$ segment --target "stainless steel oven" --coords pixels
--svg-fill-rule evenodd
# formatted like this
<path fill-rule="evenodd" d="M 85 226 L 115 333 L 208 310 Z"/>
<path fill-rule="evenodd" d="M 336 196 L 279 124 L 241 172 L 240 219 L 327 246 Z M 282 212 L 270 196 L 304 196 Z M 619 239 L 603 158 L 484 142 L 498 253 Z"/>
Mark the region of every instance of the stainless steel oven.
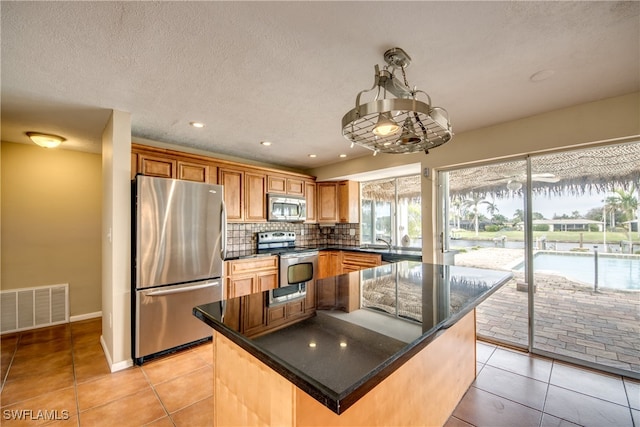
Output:
<path fill-rule="evenodd" d="M 297 251 L 280 254 L 280 267 L 279 272 L 280 280 L 279 287 L 270 291 L 269 296 L 269 305 L 277 305 L 297 299 L 306 297 L 306 292 L 307 284 L 315 280 L 318 261 L 318 251 L 314 250 Z"/>

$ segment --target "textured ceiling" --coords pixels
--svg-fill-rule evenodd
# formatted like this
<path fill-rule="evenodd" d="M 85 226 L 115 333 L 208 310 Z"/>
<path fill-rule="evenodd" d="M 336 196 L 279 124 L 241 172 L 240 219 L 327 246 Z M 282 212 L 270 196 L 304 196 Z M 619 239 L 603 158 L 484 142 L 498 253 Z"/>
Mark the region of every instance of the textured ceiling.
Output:
<path fill-rule="evenodd" d="M 1 2 L 1 73 L 2 141 L 28 142 L 25 131 L 52 132 L 66 137 L 65 148 L 99 152 L 101 135 L 111 108 L 131 112 L 133 136 L 302 169 L 336 163 L 341 152 L 353 157 L 371 154 L 367 149 L 351 148 L 341 134 L 341 117 L 354 106 L 356 92 L 372 86 L 374 64 L 383 65 L 383 51 L 398 45 L 414 58 L 406 73 L 410 84 L 430 93 L 434 105 L 448 109 L 455 134 L 568 106 L 638 91 L 640 86 L 640 2 L 168 2 Z M 552 77 L 535 83 L 529 77 L 542 70 L 554 70 Z M 191 121 L 203 121 L 207 127 L 198 130 L 187 125 Z M 258 145 L 263 139 L 274 143 L 270 148 Z"/>

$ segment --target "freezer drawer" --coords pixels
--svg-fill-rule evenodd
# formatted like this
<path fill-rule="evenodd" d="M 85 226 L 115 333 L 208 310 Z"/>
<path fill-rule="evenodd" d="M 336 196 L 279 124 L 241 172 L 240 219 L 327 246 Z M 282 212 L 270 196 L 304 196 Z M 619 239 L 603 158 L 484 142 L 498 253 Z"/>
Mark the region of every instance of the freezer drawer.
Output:
<path fill-rule="evenodd" d="M 142 364 L 144 357 L 212 336 L 212 329 L 193 316 L 192 311 L 195 306 L 216 301 L 223 301 L 223 288 L 221 279 L 212 280 L 187 284 L 137 290 L 135 294 L 134 357 L 137 364 Z"/>

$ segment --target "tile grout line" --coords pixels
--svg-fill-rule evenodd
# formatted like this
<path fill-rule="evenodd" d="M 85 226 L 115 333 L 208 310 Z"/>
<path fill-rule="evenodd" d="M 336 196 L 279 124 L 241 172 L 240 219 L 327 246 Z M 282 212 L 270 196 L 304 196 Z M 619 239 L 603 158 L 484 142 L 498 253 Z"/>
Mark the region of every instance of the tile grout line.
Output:
<path fill-rule="evenodd" d="M 544 415 L 547 414 L 545 411 L 547 403 L 548 394 L 549 394 L 551 376 L 555 362 L 552 358 L 551 363 L 551 368 L 549 372 L 549 376 L 547 381 L 546 384 L 546 388 L 544 400 L 542 410 L 542 415 L 540 419 L 540 423 L 539 427 L 542 427 L 542 424 L 544 419 Z M 549 414 L 547 415 L 554 416 L 550 414 Z"/>
<path fill-rule="evenodd" d="M 141 365 L 136 367 L 140 369 L 146 380 L 148 384 L 152 390 L 154 394 L 160 403 L 162 407 L 165 412 L 165 416 L 168 417 L 168 418 L 173 425 L 175 427 L 175 423 L 172 418 L 164 403 L 157 392 L 154 385 L 152 383 L 146 372 Z M 154 420 L 149 423 L 154 422 L 158 420 Z"/>

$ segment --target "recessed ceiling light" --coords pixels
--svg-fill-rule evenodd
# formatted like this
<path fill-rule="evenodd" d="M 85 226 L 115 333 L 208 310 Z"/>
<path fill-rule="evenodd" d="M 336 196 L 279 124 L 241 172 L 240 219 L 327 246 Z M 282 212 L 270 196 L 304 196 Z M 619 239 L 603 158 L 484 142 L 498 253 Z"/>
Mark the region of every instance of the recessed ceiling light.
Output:
<path fill-rule="evenodd" d="M 340 154 L 339 157 L 341 158 L 345 158 L 348 156 L 345 154 Z"/>
<path fill-rule="evenodd" d="M 317 157 L 316 154 L 309 154 L 308 157 L 312 158 L 316 158 Z"/>
<path fill-rule="evenodd" d="M 205 127 L 205 124 L 200 122 L 190 122 L 189 124 L 193 127 L 197 128 L 201 128 Z"/>
<path fill-rule="evenodd" d="M 264 146 L 269 146 L 273 144 L 269 141 L 261 141 L 260 144 L 262 144 Z"/>
<path fill-rule="evenodd" d="M 539 82 L 548 79 L 554 75 L 555 71 L 550 69 L 546 69 L 537 72 L 531 75 L 529 79 L 533 82 Z"/>

